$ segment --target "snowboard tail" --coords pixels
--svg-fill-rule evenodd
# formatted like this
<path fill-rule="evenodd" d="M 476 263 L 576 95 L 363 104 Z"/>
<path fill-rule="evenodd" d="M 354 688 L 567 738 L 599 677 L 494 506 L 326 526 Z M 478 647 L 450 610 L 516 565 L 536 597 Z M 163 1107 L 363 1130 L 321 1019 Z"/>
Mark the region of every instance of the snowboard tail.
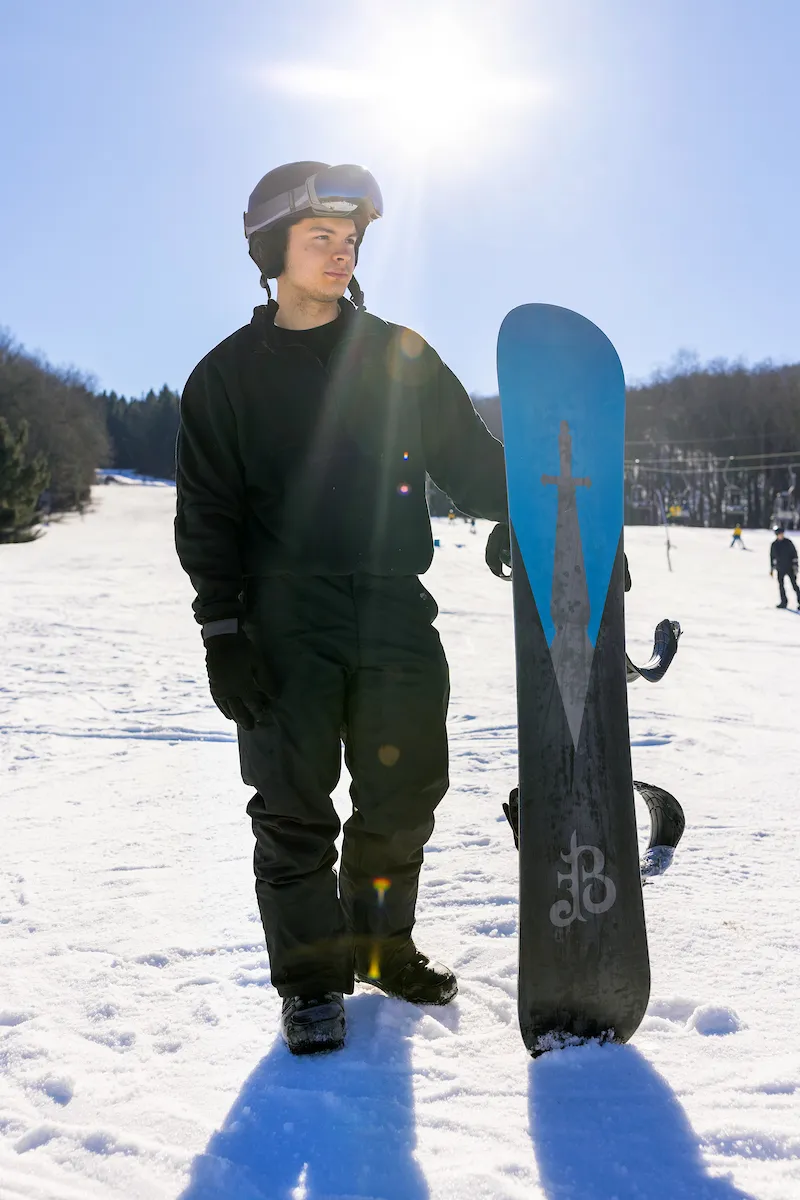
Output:
<path fill-rule="evenodd" d="M 624 658 L 610 648 L 623 642 L 621 620 L 622 558 L 621 544 L 592 662 L 577 745 L 559 691 L 550 650 L 540 624 L 517 545 L 512 535 L 518 663 L 520 894 L 519 961 L 519 1014 L 522 1037 L 531 1054 L 586 1038 L 625 1041 L 637 1030 L 649 997 L 649 972 L 630 761 Z"/>

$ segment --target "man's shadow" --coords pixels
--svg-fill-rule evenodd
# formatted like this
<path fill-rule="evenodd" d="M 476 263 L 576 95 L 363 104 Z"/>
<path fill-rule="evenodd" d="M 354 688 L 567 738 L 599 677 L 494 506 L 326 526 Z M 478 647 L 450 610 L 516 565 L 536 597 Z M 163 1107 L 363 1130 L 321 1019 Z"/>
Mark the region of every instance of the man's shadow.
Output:
<path fill-rule="evenodd" d="M 530 1129 L 544 1193 L 549 1200 L 672 1200 L 755 1200 L 727 1179 L 711 1175 L 701 1156 L 699 1139 L 671 1088 L 633 1046 L 587 1045 L 549 1053 L 534 1061 L 529 1068 L 529 1105 Z"/>
<path fill-rule="evenodd" d="M 410 1054 L 412 1034 L 422 1012 L 375 994 L 362 994 L 347 1001 L 348 1041 L 344 1050 L 316 1056 L 292 1057 L 280 1039 L 248 1078 L 224 1122 L 192 1164 L 190 1181 L 179 1200 L 339 1200 L 381 1196 L 382 1200 L 428 1200 L 429 1190 L 414 1156 L 416 1137 Z"/>

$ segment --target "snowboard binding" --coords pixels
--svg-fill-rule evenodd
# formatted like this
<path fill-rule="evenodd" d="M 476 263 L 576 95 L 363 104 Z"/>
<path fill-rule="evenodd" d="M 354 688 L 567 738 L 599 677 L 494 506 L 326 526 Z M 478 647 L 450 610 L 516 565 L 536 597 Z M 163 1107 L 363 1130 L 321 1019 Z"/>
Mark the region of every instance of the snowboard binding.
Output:
<path fill-rule="evenodd" d="M 651 823 L 649 843 L 640 863 L 642 878 L 648 880 L 663 873 L 671 865 L 675 850 L 685 830 L 685 817 L 679 801 L 664 789 L 639 781 L 634 781 L 634 787 L 647 805 Z M 508 802 L 501 805 L 511 828 L 517 850 L 519 849 L 519 788 L 515 787 L 510 793 Z"/>
<path fill-rule="evenodd" d="M 661 680 L 666 673 L 678 650 L 678 642 L 682 632 L 679 622 L 665 619 L 658 623 L 655 630 L 653 652 L 650 660 L 642 667 L 637 667 L 626 653 L 626 674 L 628 683 L 635 682 L 639 677 L 653 683 Z"/>
<path fill-rule="evenodd" d="M 673 795 L 657 786 L 634 780 L 634 787 L 647 805 L 651 823 L 649 844 L 640 862 L 643 881 L 647 881 L 665 872 L 672 862 L 675 850 L 685 830 L 685 818 L 681 805 Z M 641 678 L 654 684 L 663 678 L 676 655 L 682 630 L 679 622 L 663 618 L 656 627 L 652 657 L 644 666 L 637 667 L 626 654 L 626 672 L 628 684 Z M 511 791 L 508 802 L 501 805 L 514 835 L 515 848 L 519 849 L 519 787 Z M 631 583 L 627 560 L 625 556 L 625 591 L 630 590 Z"/>

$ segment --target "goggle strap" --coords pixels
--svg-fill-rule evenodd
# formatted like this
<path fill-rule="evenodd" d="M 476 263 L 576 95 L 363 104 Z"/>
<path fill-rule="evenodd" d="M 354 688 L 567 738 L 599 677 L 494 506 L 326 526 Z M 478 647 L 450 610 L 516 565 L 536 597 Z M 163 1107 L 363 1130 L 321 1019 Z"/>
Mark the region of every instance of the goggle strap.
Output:
<path fill-rule="evenodd" d="M 379 215 L 369 200 L 355 201 L 340 199 L 320 200 L 315 187 L 316 173 L 303 184 L 264 203 L 252 214 L 244 213 L 244 230 L 247 238 L 258 231 L 271 226 L 283 218 L 297 213 L 309 212 L 315 215 L 339 215 L 348 216 L 357 211 L 360 207 L 364 208 L 370 221 Z"/>
<path fill-rule="evenodd" d="M 305 184 L 299 189 L 295 189 L 291 192 L 281 194 L 273 199 L 265 202 L 253 213 L 246 212 L 244 216 L 245 232 L 246 237 L 260 230 L 273 224 L 285 216 L 290 216 L 295 210 L 295 195 L 298 191 L 306 193 Z"/>

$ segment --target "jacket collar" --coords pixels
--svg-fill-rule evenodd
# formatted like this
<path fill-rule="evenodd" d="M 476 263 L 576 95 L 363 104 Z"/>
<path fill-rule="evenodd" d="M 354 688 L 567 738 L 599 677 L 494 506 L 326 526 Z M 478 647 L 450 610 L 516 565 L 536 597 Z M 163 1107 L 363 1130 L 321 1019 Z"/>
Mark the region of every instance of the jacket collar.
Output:
<path fill-rule="evenodd" d="M 275 318 L 279 305 L 274 299 L 270 299 L 267 305 L 257 306 L 254 310 L 251 324 L 257 332 L 261 343 L 274 353 L 281 348 L 275 335 Z M 358 316 L 358 311 L 353 303 L 345 298 L 339 299 L 340 319 L 344 322 L 343 335 L 350 333 Z"/>

